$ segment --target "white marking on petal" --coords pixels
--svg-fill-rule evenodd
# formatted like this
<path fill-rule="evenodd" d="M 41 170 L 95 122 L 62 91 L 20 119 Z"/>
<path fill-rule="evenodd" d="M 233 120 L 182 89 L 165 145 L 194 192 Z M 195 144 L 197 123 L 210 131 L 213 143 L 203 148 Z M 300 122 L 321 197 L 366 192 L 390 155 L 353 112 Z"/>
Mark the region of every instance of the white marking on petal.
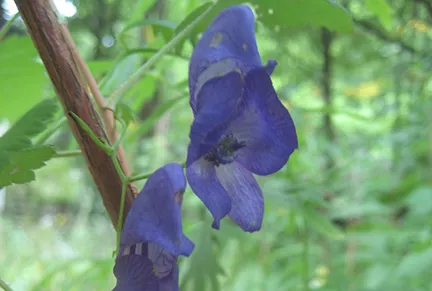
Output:
<path fill-rule="evenodd" d="M 135 254 L 140 255 L 142 255 L 142 249 L 143 243 L 141 242 L 142 243 L 137 243 L 136 245 Z"/>
<path fill-rule="evenodd" d="M 131 254 L 130 253 L 130 246 L 128 246 L 124 249 L 123 254 L 124 256 L 127 255 Z"/>
<path fill-rule="evenodd" d="M 199 75 L 195 86 L 195 90 L 193 98 L 196 100 L 198 94 L 203 85 L 209 80 L 219 76 L 223 76 L 239 68 L 239 67 L 235 60 L 230 58 L 226 59 L 219 61 L 212 64 Z"/>

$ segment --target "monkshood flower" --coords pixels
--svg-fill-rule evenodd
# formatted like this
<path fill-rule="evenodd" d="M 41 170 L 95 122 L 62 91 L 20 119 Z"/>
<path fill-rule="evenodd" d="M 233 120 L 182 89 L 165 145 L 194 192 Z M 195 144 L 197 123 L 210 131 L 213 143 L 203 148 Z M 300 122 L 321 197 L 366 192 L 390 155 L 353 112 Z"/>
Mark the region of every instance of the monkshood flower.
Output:
<path fill-rule="evenodd" d="M 193 250 L 194 245 L 183 233 L 182 228 L 180 208 L 183 194 L 186 187 L 186 182 L 181 165 L 177 164 L 168 164 L 153 173 L 149 178 L 144 187 L 135 200 L 125 222 L 121 237 L 120 250 L 117 256 L 114 271 L 117 281 L 114 291 L 171 291 L 179 290 L 178 283 L 178 271 L 177 259 L 179 255 L 189 256 Z"/>
<path fill-rule="evenodd" d="M 271 61 L 264 67 L 258 52 L 254 31 L 254 14 L 246 4 L 227 8 L 220 13 L 209 26 L 196 46 L 191 59 L 189 70 L 190 103 L 194 114 L 194 119 L 190 132 L 190 141 L 186 164 L 187 168 L 186 172 L 190 187 L 207 207 L 214 218 L 213 227 L 219 230 L 221 218 L 228 216 L 245 231 L 252 232 L 261 229 L 264 210 L 263 194 L 253 174 L 268 175 L 277 172 L 287 163 L 289 157 L 298 146 L 297 136 L 294 124 L 288 112 L 279 99 L 274 89 L 270 76 L 277 62 Z"/>

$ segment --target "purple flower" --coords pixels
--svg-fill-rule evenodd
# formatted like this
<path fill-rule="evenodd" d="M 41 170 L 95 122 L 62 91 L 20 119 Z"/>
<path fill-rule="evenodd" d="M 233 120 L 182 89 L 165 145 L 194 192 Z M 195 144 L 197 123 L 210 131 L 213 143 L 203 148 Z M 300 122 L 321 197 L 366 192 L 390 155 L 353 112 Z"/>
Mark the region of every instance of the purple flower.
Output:
<path fill-rule="evenodd" d="M 270 76 L 277 61 L 269 61 L 267 65 L 263 66 L 257 47 L 254 31 L 254 17 L 250 8 L 244 4 L 227 8 L 221 12 L 209 26 L 198 43 L 192 55 L 189 70 L 190 103 L 194 114 L 194 121 L 191 127 L 187 161 L 187 178 L 192 189 L 212 213 L 214 220 L 212 227 L 219 229 L 220 220 L 227 215 L 245 231 L 252 232 L 261 229 L 264 209 L 263 194 L 253 175 L 268 175 L 276 172 L 282 168 L 298 145 L 295 127 L 289 113 L 280 101 L 274 89 Z"/>
<path fill-rule="evenodd" d="M 177 164 L 168 164 L 154 172 L 149 178 L 144 187 L 135 200 L 125 222 L 121 237 L 120 251 L 117 257 L 114 272 L 117 279 L 116 291 L 169 291 L 178 290 L 178 272 L 177 259 L 179 255 L 189 256 L 193 250 L 194 245 L 183 233 L 182 228 L 180 208 L 183 194 L 186 187 L 186 182 L 181 165 Z"/>

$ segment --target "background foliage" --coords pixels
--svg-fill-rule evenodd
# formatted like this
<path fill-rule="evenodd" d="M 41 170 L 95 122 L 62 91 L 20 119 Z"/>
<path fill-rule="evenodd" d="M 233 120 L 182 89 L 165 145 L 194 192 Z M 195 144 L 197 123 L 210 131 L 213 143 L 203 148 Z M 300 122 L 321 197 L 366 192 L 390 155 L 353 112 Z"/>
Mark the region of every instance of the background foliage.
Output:
<path fill-rule="evenodd" d="M 219 232 L 209 229 L 211 219 L 199 200 L 188 190 L 185 196 L 183 210 L 185 231 L 196 243 L 196 248 L 190 259 L 181 259 L 181 291 L 230 290 L 432 290 L 430 279 L 432 264 L 432 114 L 432 82 L 430 74 L 432 63 L 432 5 L 427 0 L 350 0 L 340 1 L 250 0 L 258 15 L 257 38 L 263 60 L 277 59 L 279 64 L 272 77 L 280 97 L 289 109 L 297 127 L 300 147 L 281 171 L 275 175 L 258 178 L 265 192 L 266 212 L 262 231 L 252 234 L 243 233 L 229 221 L 224 221 Z M 114 285 L 112 251 L 115 247 L 115 233 L 81 156 L 58 157 L 60 152 L 77 150 L 77 146 L 56 104 L 54 91 L 22 22 L 19 18 L 0 45 L 0 131 L 0 175 L 0 192 L 0 277 L 16 290 L 110 290 Z M 54 1 L 82 53 L 100 84 L 102 93 L 107 96 L 163 45 L 212 4 L 198 0 L 115 0 L 71 1 Z M 188 59 L 199 34 L 221 8 L 244 1 L 236 0 L 219 0 L 208 18 L 148 73 L 121 101 L 117 109 L 134 116 L 124 144 L 125 150 L 135 172 L 150 172 L 168 161 L 182 162 L 185 158 L 192 113 L 188 105 L 187 76 Z M 2 0 L 0 4 L 0 28 L 15 14 L 13 2 Z"/>

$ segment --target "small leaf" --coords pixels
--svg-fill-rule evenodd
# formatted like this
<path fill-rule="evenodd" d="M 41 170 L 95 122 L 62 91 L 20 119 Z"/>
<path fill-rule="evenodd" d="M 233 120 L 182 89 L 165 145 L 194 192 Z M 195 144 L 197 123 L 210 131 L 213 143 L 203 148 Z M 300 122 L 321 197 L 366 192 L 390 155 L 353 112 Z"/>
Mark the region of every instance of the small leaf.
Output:
<path fill-rule="evenodd" d="M 1 164 L 0 173 L 0 188 L 9 185 L 13 183 L 20 184 L 26 183 L 34 180 L 35 176 L 33 170 L 40 168 L 44 166 L 46 161 L 50 159 L 55 155 L 55 151 L 52 147 L 48 146 L 35 146 L 27 149 L 16 151 L 10 153 L 6 164 Z"/>
<path fill-rule="evenodd" d="M 309 0 L 305 1 L 291 0 L 268 0 L 266 1 L 255 0 L 250 1 L 258 6 L 256 10 L 259 20 L 263 22 L 266 26 L 273 28 L 279 27 L 279 32 L 283 33 L 286 29 L 310 25 L 316 27 L 324 27 L 338 32 L 347 33 L 351 32 L 353 28 L 353 24 L 348 12 L 338 4 L 331 0 Z"/>
<path fill-rule="evenodd" d="M 387 29 L 390 29 L 392 24 L 392 17 L 393 11 L 391 7 L 389 6 L 385 0 L 365 0 L 365 3 L 368 8 L 373 14 L 377 16 L 382 25 Z"/>
<path fill-rule="evenodd" d="M 173 22 L 165 20 L 158 20 L 146 19 L 148 20 L 140 21 L 136 22 L 126 26 L 123 31 L 122 34 L 126 33 L 130 29 L 142 26 L 151 26 L 153 29 L 155 33 L 161 33 L 166 41 L 168 41 L 172 36 L 177 25 Z"/>
<path fill-rule="evenodd" d="M 13 151 L 26 148 L 31 146 L 31 142 L 30 138 L 35 136 L 45 130 L 49 122 L 50 122 L 57 110 L 57 105 L 55 99 L 46 99 L 35 106 L 17 121 L 4 135 L 0 137 L 0 152 Z"/>
<path fill-rule="evenodd" d="M 181 290 L 192 290 L 194 291 L 211 290 L 215 291 L 220 290 L 219 282 L 217 277 L 224 274 L 224 272 L 221 266 L 216 253 L 214 239 L 211 228 L 209 228 L 207 224 L 203 223 L 196 235 L 200 236 L 193 240 L 196 241 L 196 248 L 190 258 L 190 266 L 181 284 Z"/>
<path fill-rule="evenodd" d="M 118 103 L 116 106 L 115 114 L 117 118 L 121 119 L 126 125 L 130 124 L 131 122 L 135 120 L 135 118 L 133 110 L 127 105 L 123 103 Z"/>
<path fill-rule="evenodd" d="M 37 103 L 43 98 L 45 88 L 49 88 L 49 79 L 47 78 L 45 69 L 42 63 L 37 62 L 38 54 L 30 37 L 9 37 L 2 42 L 0 46 L 0 118 L 7 118 L 10 122 L 14 122 L 21 115 Z"/>

